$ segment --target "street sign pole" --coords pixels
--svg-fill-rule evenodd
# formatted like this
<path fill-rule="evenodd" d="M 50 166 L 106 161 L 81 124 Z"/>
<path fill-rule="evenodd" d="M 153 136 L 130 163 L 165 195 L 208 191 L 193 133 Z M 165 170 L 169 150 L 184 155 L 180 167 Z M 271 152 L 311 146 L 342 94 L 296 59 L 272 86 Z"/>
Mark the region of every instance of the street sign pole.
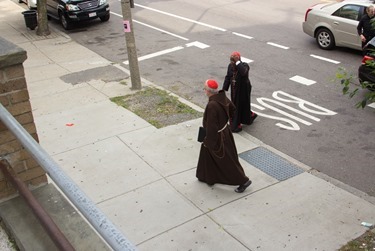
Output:
<path fill-rule="evenodd" d="M 123 17 L 123 24 L 124 28 L 127 51 L 130 70 L 131 83 L 132 85 L 131 89 L 138 90 L 142 89 L 139 69 L 138 62 L 134 33 L 132 18 L 131 13 L 131 7 L 134 7 L 134 3 L 133 0 L 121 0 L 121 4 Z"/>

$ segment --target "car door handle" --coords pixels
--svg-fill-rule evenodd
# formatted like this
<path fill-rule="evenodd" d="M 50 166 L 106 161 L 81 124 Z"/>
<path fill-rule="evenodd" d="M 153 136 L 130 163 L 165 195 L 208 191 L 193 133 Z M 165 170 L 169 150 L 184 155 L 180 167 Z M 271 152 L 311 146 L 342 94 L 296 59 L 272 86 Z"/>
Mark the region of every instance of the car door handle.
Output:
<path fill-rule="evenodd" d="M 335 21 L 336 22 L 332 22 L 334 23 L 332 24 L 339 25 L 339 22 Z"/>

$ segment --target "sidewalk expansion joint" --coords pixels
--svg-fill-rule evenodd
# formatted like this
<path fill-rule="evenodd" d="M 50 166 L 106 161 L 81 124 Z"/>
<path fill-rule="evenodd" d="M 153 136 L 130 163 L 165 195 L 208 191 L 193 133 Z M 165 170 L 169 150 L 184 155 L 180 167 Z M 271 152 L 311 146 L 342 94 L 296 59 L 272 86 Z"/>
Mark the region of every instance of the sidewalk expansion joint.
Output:
<path fill-rule="evenodd" d="M 239 158 L 240 157 L 247 162 L 265 173 L 278 180 L 281 181 L 285 180 L 300 174 L 304 172 L 304 170 L 296 166 L 274 153 L 262 147 L 258 147 L 256 148 L 239 154 Z"/>

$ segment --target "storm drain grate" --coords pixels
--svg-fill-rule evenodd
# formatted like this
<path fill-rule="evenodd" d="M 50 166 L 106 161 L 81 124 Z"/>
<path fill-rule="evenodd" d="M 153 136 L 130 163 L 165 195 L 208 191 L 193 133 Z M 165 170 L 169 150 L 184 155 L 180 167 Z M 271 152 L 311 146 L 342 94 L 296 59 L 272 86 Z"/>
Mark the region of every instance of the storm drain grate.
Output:
<path fill-rule="evenodd" d="M 294 165 L 272 152 L 262 147 L 259 147 L 252 150 L 247 151 L 239 154 L 240 157 L 255 167 L 259 169 L 265 173 L 275 178 L 280 181 L 282 181 L 302 173 L 304 172 L 303 170 Z"/>

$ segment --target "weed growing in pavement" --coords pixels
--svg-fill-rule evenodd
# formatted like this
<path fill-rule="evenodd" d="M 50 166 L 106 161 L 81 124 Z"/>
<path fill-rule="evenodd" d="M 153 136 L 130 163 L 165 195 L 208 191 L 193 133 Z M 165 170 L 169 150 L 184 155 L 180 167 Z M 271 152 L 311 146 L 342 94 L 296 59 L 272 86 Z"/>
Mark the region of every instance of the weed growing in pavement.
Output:
<path fill-rule="evenodd" d="M 127 85 L 127 81 L 125 80 L 121 80 L 119 83 L 122 85 Z"/>
<path fill-rule="evenodd" d="M 151 87 L 147 87 L 133 94 L 111 98 L 111 101 L 133 112 L 157 128 L 161 128 L 166 126 L 180 123 L 186 121 L 202 117 L 202 113 L 197 111 L 185 104 L 180 102 L 177 97 L 172 96 L 166 91 Z"/>

